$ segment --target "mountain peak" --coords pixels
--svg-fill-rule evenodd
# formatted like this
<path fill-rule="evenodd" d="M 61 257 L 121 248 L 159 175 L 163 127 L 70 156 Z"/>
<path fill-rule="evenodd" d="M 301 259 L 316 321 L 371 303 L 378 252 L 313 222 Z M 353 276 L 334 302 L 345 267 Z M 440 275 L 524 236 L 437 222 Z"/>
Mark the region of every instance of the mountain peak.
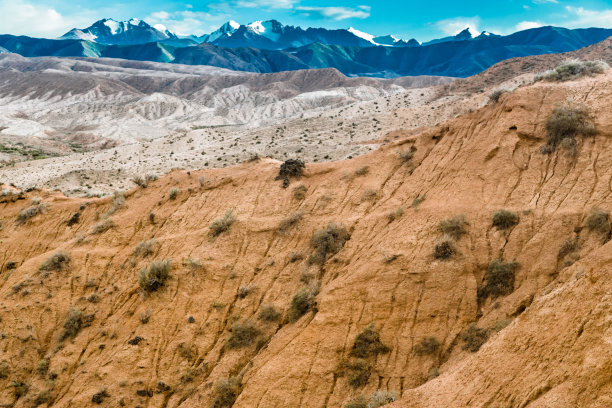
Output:
<path fill-rule="evenodd" d="M 74 39 L 92 41 L 104 44 L 116 44 L 120 45 L 135 44 L 160 41 L 177 38 L 175 34 L 170 31 L 163 25 L 159 25 L 152 26 L 142 20 L 135 18 L 125 21 L 118 21 L 111 18 L 104 18 L 83 29 L 74 28 L 59 38 L 66 39 Z"/>

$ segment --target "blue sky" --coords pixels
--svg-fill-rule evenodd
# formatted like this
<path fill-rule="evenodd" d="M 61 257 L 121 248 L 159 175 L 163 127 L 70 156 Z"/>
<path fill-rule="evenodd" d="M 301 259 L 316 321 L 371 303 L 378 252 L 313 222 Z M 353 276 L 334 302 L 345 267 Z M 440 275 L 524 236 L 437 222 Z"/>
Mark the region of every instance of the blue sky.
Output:
<path fill-rule="evenodd" d="M 612 0 L 584 0 L 580 1 L 552 0 L 422 0 L 418 1 L 394 0 L 216 0 L 209 1 L 199 0 L 176 1 L 162 0 L 142 0 L 131 2 L 106 0 L 0 0 L 0 33 L 19 34 L 54 38 L 74 27 L 84 28 L 100 18 L 128 19 L 132 17 L 143 19 L 153 24 L 163 24 L 179 34 L 204 34 L 212 31 L 229 19 L 245 24 L 257 20 L 276 19 L 285 24 L 333 28 L 345 28 L 352 27 L 376 35 L 392 34 L 403 39 L 416 38 L 422 41 L 453 34 L 468 26 L 475 31 L 488 31 L 501 34 L 506 34 L 522 29 L 545 25 L 553 25 L 573 28 L 594 26 L 612 28 Z"/>

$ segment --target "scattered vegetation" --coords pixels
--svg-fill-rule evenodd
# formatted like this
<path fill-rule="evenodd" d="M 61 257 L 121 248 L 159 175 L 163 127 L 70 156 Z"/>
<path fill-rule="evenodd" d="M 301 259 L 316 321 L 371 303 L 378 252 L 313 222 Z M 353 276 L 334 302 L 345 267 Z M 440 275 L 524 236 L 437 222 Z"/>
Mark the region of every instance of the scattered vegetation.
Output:
<path fill-rule="evenodd" d="M 183 266 L 192 270 L 196 270 L 204 268 L 203 267 L 203 266 L 199 259 L 193 258 L 187 258 L 183 260 Z"/>
<path fill-rule="evenodd" d="M 47 208 L 47 204 L 41 204 L 39 200 L 37 203 L 35 199 L 32 200 L 32 205 L 29 207 L 20 211 L 17 218 L 17 224 L 24 224 L 29 220 L 37 215 L 41 214 L 45 212 Z"/>
<path fill-rule="evenodd" d="M 53 401 L 53 396 L 50 390 L 46 389 L 48 390 L 43 390 L 39 392 L 32 402 L 33 406 L 36 407 L 43 404 L 51 404 Z"/>
<path fill-rule="evenodd" d="M 235 322 L 232 326 L 231 335 L 226 344 L 227 348 L 233 349 L 245 347 L 252 345 L 255 341 L 261 334 L 261 330 L 256 327 L 252 321 L 248 320 L 241 323 Z"/>
<path fill-rule="evenodd" d="M 175 200 L 177 197 L 180 191 L 178 188 L 171 188 L 169 191 L 169 199 L 171 200 Z"/>
<path fill-rule="evenodd" d="M 511 228 L 518 224 L 520 220 L 517 214 L 504 209 L 503 209 L 494 213 L 492 220 L 492 225 L 499 230 L 506 230 Z"/>
<path fill-rule="evenodd" d="M 305 166 L 304 162 L 298 159 L 288 159 L 280 166 L 279 173 L 275 180 L 283 180 L 283 188 L 288 188 L 290 181 L 290 177 L 293 177 L 297 179 L 301 178 Z"/>
<path fill-rule="evenodd" d="M 368 408 L 368 402 L 365 396 L 361 395 L 358 396 L 352 399 L 346 404 L 345 403 L 344 408 Z"/>
<path fill-rule="evenodd" d="M 390 403 L 394 402 L 397 398 L 395 394 L 387 391 L 379 390 L 375 392 L 370 396 L 370 401 L 367 408 L 378 408 Z"/>
<path fill-rule="evenodd" d="M 440 343 L 436 337 L 430 336 L 422 339 L 420 343 L 414 346 L 414 350 L 417 355 L 431 355 L 436 353 L 440 348 Z"/>
<path fill-rule="evenodd" d="M 216 237 L 224 232 L 228 231 L 232 224 L 234 224 L 237 220 L 236 214 L 232 208 L 225 213 L 223 217 L 220 218 L 213 221 L 210 226 L 210 234 L 212 237 Z"/>
<path fill-rule="evenodd" d="M 387 215 L 387 219 L 389 223 L 390 223 L 402 217 L 404 213 L 404 209 L 400 207 L 395 210 L 388 213 Z"/>
<path fill-rule="evenodd" d="M 434 258 L 441 260 L 446 260 L 453 256 L 456 252 L 454 241 L 451 237 L 445 236 L 435 245 L 434 250 Z"/>
<path fill-rule="evenodd" d="M 290 215 L 281 221 L 278 228 L 279 233 L 284 233 L 299 223 L 303 217 L 303 212 L 299 211 Z"/>
<path fill-rule="evenodd" d="M 309 263 L 314 264 L 322 265 L 327 261 L 328 257 L 332 256 L 339 252 L 350 238 L 350 235 L 344 226 L 335 224 L 330 222 L 327 227 L 319 230 L 315 232 L 311 239 L 310 244 L 314 251 L 308 259 Z"/>
<path fill-rule="evenodd" d="M 356 170 L 355 173 L 356 176 L 363 176 L 368 174 L 369 172 L 369 166 L 365 165 L 367 166 L 363 166 Z"/>
<path fill-rule="evenodd" d="M 609 238 L 610 233 L 612 229 L 612 225 L 610 220 L 610 216 L 608 212 L 597 208 L 594 208 L 589 215 L 586 220 L 586 226 L 589 231 L 598 233 L 605 238 Z"/>
<path fill-rule="evenodd" d="M 306 197 L 307 190 L 308 190 L 306 186 L 302 184 L 300 184 L 293 189 L 293 197 L 297 200 L 301 201 L 302 200 Z"/>
<path fill-rule="evenodd" d="M 576 138 L 578 135 L 587 136 L 592 136 L 596 133 L 596 129 L 591 120 L 590 113 L 586 107 L 579 105 L 564 105 L 554 109 L 552 113 L 548 118 L 545 125 L 547 133 L 546 145 L 543 146 L 542 152 L 546 154 L 554 152 L 559 145 L 563 146 L 569 154 L 576 157 L 577 151 L 577 143 Z"/>
<path fill-rule="evenodd" d="M 505 89 L 494 89 L 489 95 L 489 101 L 493 103 L 497 103 L 502 95 L 507 92 Z"/>
<path fill-rule="evenodd" d="M 559 82 L 573 80 L 586 76 L 592 76 L 602 73 L 609 68 L 608 64 L 603 61 L 582 61 L 575 59 L 564 61 L 554 69 L 543 73 L 536 76 L 535 80 L 541 80 L 555 82 Z"/>
<path fill-rule="evenodd" d="M 60 250 L 52 255 L 45 261 L 39 266 L 39 270 L 44 272 L 59 271 L 63 270 L 68 268 L 70 264 L 70 257 L 68 253 L 64 251 Z"/>
<path fill-rule="evenodd" d="M 102 221 L 94 226 L 91 232 L 91 234 L 100 234 L 112 228 L 116 227 L 116 225 L 112 219 L 111 218 L 107 218 Z"/>
<path fill-rule="evenodd" d="M 414 151 L 411 149 L 408 150 L 400 151 L 396 154 L 398 154 L 398 158 L 401 164 L 410 163 L 412 159 L 414 156 Z"/>
<path fill-rule="evenodd" d="M 375 200 L 377 196 L 377 191 L 374 189 L 370 188 L 366 188 L 363 193 L 361 199 L 361 201 L 366 201 Z"/>
<path fill-rule="evenodd" d="M 475 324 L 471 324 L 467 330 L 463 333 L 461 337 L 464 342 L 463 349 L 472 352 L 477 352 L 480 348 L 488 339 L 489 334 L 487 329 L 477 328 Z"/>
<path fill-rule="evenodd" d="M 469 224 L 465 216 L 463 215 L 458 215 L 451 218 L 445 220 L 441 220 L 438 226 L 438 230 L 442 233 L 451 237 L 456 240 L 458 240 L 467 232 L 466 228 Z"/>
<path fill-rule="evenodd" d="M 360 358 L 349 360 L 347 360 L 342 363 L 338 371 L 338 375 L 342 376 L 346 375 L 349 385 L 356 389 L 366 385 L 371 374 L 372 369 L 371 365 L 367 360 Z"/>
<path fill-rule="evenodd" d="M 220 379 L 217 383 L 215 387 L 215 398 L 213 408 L 228 408 L 232 407 L 235 401 L 238 397 L 241 391 L 242 386 L 241 379 L 237 376 L 233 377 Z"/>
<path fill-rule="evenodd" d="M 0 379 L 7 379 L 10 373 L 10 367 L 7 361 L 3 361 L 1 362 L 0 363 Z"/>
<path fill-rule="evenodd" d="M 374 323 L 371 323 L 363 329 L 363 330 L 356 338 L 350 353 L 351 356 L 359 358 L 366 358 L 377 355 L 382 353 L 386 353 L 390 351 L 389 347 L 382 343 L 379 334 L 375 329 Z"/>
<path fill-rule="evenodd" d="M 246 298 L 252 292 L 257 289 L 257 285 L 243 285 L 239 287 L 237 296 L 242 299 Z"/>
<path fill-rule="evenodd" d="M 149 183 L 158 179 L 158 176 L 156 175 L 149 174 L 144 177 L 139 175 L 135 176 L 132 178 L 132 182 L 142 188 L 147 188 Z"/>
<path fill-rule="evenodd" d="M 110 208 L 107 213 L 107 216 L 114 214 L 117 211 L 122 208 L 125 204 L 125 195 L 124 193 L 119 191 L 115 191 L 113 194 L 113 198 L 111 207 Z"/>
<path fill-rule="evenodd" d="M 157 243 L 155 239 L 151 239 L 149 240 L 145 240 L 140 242 L 134 250 L 133 254 L 135 255 L 133 256 L 139 256 L 146 257 L 153 254 L 157 245 Z"/>
<path fill-rule="evenodd" d="M 63 325 L 63 330 L 60 336 L 60 340 L 64 340 L 68 338 L 72 339 L 76 337 L 76 336 L 82 328 L 88 327 L 94 319 L 94 315 L 86 315 L 79 309 L 75 308 L 71 308 L 68 313 Z"/>
<path fill-rule="evenodd" d="M 485 283 L 478 291 L 478 299 L 483 300 L 490 296 L 494 298 L 512 293 L 514 289 L 515 272 L 519 264 L 515 262 L 505 262 L 501 260 L 494 260 L 489 263 L 484 279 L 485 279 Z"/>
<path fill-rule="evenodd" d="M 149 321 L 152 315 L 152 310 L 149 308 L 146 309 L 146 310 L 140 313 L 139 318 L 140 322 L 143 324 L 147 324 Z"/>
<path fill-rule="evenodd" d="M 424 193 L 423 195 L 417 196 L 413 201 L 411 205 L 412 208 L 416 208 L 426 199 L 426 195 Z"/>
<path fill-rule="evenodd" d="M 92 396 L 91 401 L 96 404 L 102 404 L 105 398 L 107 398 L 110 396 L 107 391 L 106 389 L 103 389 L 99 391 Z"/>
<path fill-rule="evenodd" d="M 296 321 L 310 310 L 316 311 L 316 296 L 318 293 L 318 288 L 303 288 L 298 291 L 293 297 L 290 305 L 289 316 L 289 320 L 293 322 Z"/>
<path fill-rule="evenodd" d="M 68 226 L 72 226 L 79 223 L 81 214 L 80 212 L 75 212 L 68 221 L 67 224 Z"/>
<path fill-rule="evenodd" d="M 267 305 L 263 305 L 261 309 L 258 317 L 262 320 L 269 322 L 277 321 L 280 317 L 281 314 L 277 311 L 276 307 L 272 304 L 265 304 Z"/>
<path fill-rule="evenodd" d="M 304 259 L 304 255 L 303 253 L 298 251 L 299 252 L 292 252 L 289 256 L 289 261 L 290 263 L 294 263 L 296 262 Z"/>
<path fill-rule="evenodd" d="M 16 400 L 24 396 L 28 393 L 29 389 L 29 385 L 26 383 L 22 381 L 13 381 L 11 382 L 11 386 L 13 389 L 13 394 Z"/>
<path fill-rule="evenodd" d="M 154 262 L 147 268 L 140 269 L 138 280 L 139 286 L 146 292 L 151 292 L 156 291 L 164 285 L 169 276 L 171 268 L 171 261 L 168 259 Z"/>

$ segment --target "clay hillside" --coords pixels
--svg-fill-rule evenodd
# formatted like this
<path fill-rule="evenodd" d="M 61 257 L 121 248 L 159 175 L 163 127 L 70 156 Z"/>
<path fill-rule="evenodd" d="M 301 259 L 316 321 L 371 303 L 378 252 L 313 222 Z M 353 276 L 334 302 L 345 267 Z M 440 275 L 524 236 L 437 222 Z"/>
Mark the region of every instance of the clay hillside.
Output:
<path fill-rule="evenodd" d="M 0 199 L 0 406 L 109 407 L 365 407 L 395 400 L 391 407 L 612 407 L 612 253 L 610 215 L 612 208 L 612 70 L 604 73 L 563 82 L 537 81 L 502 94 L 483 107 L 432 128 L 396 134 L 397 138 L 369 154 L 345 161 L 305 164 L 259 159 L 226 168 L 197 171 L 176 170 L 164 176 L 138 179 L 140 187 L 109 198 L 76 198 L 45 190 L 20 192 L 5 181 Z"/>

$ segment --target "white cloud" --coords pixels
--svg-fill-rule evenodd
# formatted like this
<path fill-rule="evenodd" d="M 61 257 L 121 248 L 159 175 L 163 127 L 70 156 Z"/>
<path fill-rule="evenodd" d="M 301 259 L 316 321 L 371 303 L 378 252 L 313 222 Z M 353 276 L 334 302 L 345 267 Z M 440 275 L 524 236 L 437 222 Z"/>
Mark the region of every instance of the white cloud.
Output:
<path fill-rule="evenodd" d="M 150 14 L 145 20 L 151 24 L 162 24 L 173 32 L 179 35 L 202 35 L 208 33 L 212 23 L 216 23 L 220 25 L 223 17 L 204 12 L 196 12 L 188 10 L 176 12 L 158 11 Z"/>
<path fill-rule="evenodd" d="M 435 23 L 439 30 L 448 36 L 457 34 L 467 28 L 469 29 L 473 36 L 478 35 L 480 32 L 479 27 L 481 22 L 479 16 L 473 17 L 460 17 L 442 20 Z"/>
<path fill-rule="evenodd" d="M 534 28 L 542 27 L 544 25 L 543 24 L 537 21 L 522 21 L 515 25 L 515 31 L 521 31 Z"/>
<path fill-rule="evenodd" d="M 238 0 L 234 3 L 236 7 L 251 8 L 266 8 L 287 9 L 291 9 L 300 0 Z"/>
<path fill-rule="evenodd" d="M 87 26 L 91 23 L 91 16 L 79 15 L 73 15 L 68 18 L 51 7 L 39 4 L 35 5 L 23 0 L 0 0 L 0 32 L 17 35 L 25 35 L 39 37 L 47 37 L 54 38 L 60 36 L 71 29 L 82 25 Z"/>
<path fill-rule="evenodd" d="M 552 3 L 553 4 L 557 4 L 559 3 L 558 0 L 533 0 L 533 3 L 536 4 L 548 4 Z"/>
<path fill-rule="evenodd" d="M 356 8 L 342 7 L 315 7 L 301 6 L 296 8 L 302 15 L 318 18 L 330 18 L 336 20 L 341 20 L 353 18 L 365 19 L 369 17 L 371 8 L 368 6 L 357 6 Z"/>
<path fill-rule="evenodd" d="M 572 16 L 563 26 L 575 28 L 579 27 L 583 28 L 592 27 L 612 28 L 612 9 L 596 10 L 589 10 L 582 7 L 578 7 L 566 6 L 565 8 Z"/>

